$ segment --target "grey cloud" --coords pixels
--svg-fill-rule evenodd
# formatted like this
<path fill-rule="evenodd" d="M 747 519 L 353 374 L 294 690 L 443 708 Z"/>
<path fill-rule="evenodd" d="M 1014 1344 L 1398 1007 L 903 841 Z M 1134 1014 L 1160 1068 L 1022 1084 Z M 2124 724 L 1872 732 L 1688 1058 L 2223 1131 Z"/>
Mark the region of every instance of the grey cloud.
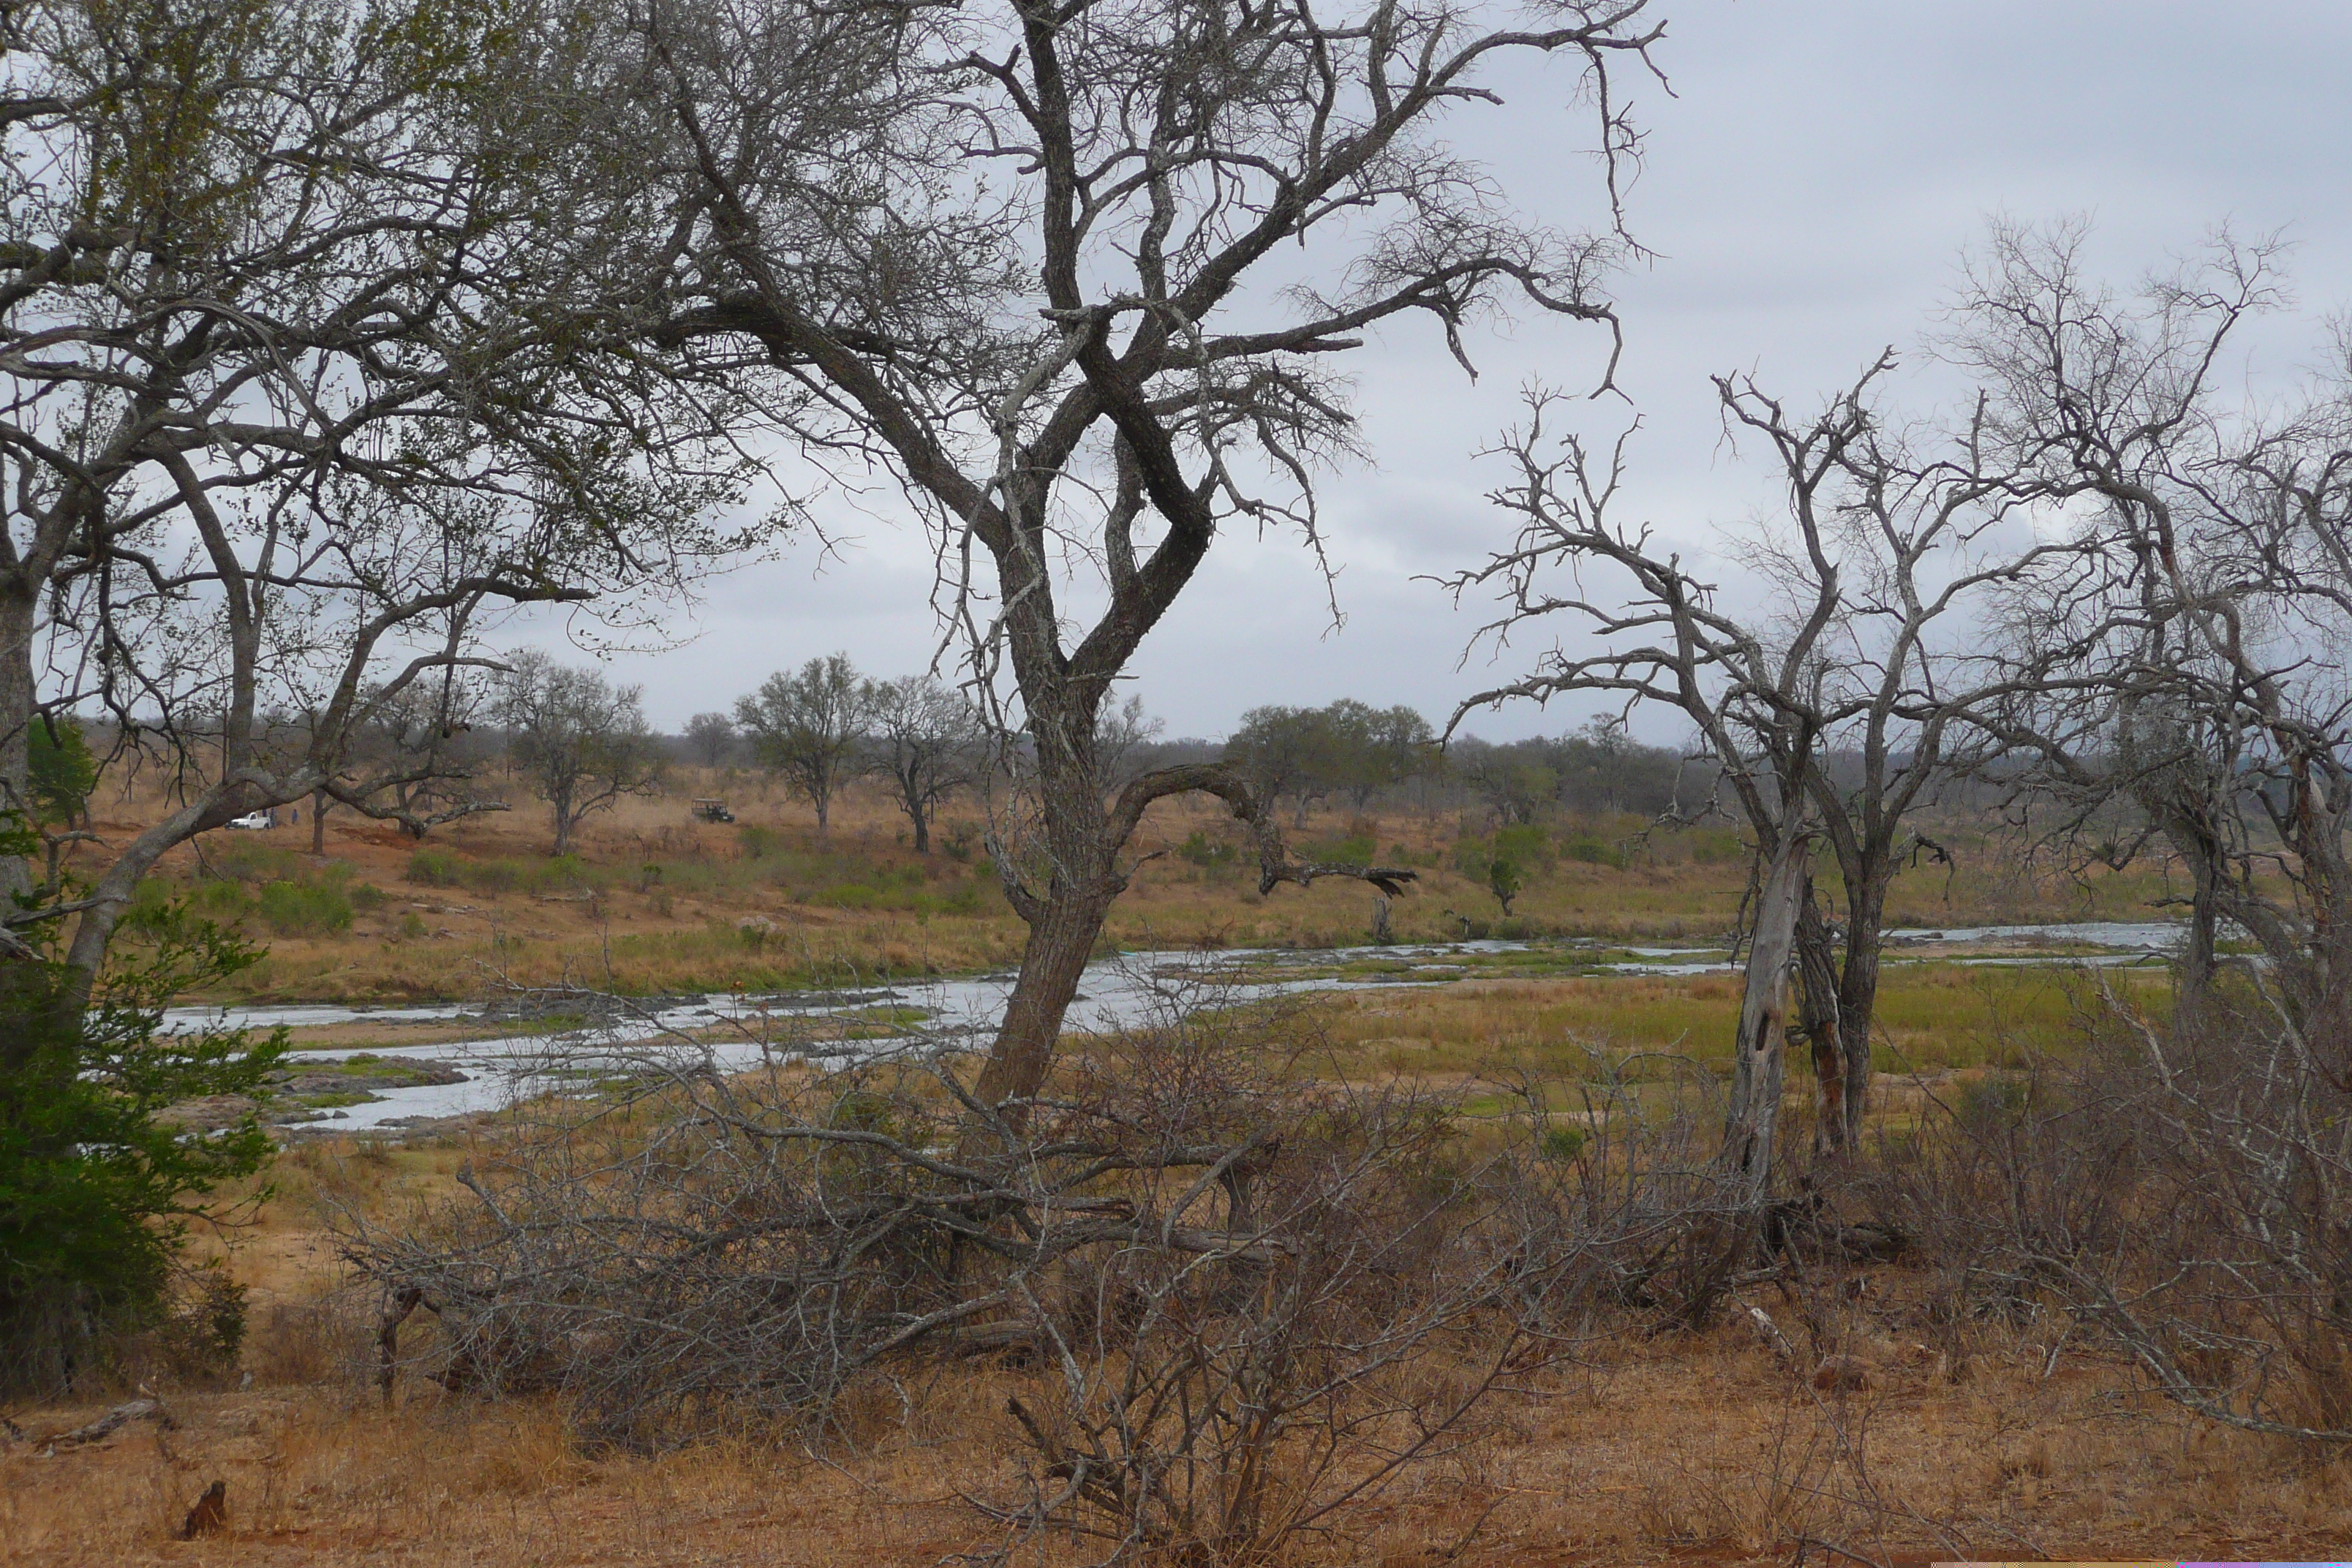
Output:
<path fill-rule="evenodd" d="M 2124 282 L 2225 219 L 2249 234 L 2287 229 L 2305 311 L 2251 339 L 2262 365 L 2290 370 L 2305 354 L 2315 316 L 2352 293 L 2352 221 L 2343 201 L 2352 112 L 2340 76 L 2352 49 L 2352 8 L 2337 4 L 2158 4 L 1685 0 L 1664 53 L 1677 97 L 1638 87 L 1650 155 L 1632 197 L 1634 231 L 1664 258 L 1618 283 L 1630 345 L 1622 380 L 1644 418 L 1630 504 L 1693 540 L 1758 506 L 1757 477 L 1721 452 L 1707 374 L 1748 365 L 1799 403 L 1843 382 L 1883 344 L 1911 344 L 1950 285 L 1954 260 L 1995 210 L 2030 220 L 2084 211 L 2097 217 L 2096 258 Z M 1324 503 L 1348 626 L 1332 633 L 1310 560 L 1290 541 L 1231 536 L 1139 661 L 1136 688 L 1177 733 L 1220 733 L 1259 701 L 1406 700 L 1437 716 L 1498 671 L 1455 666 L 1476 619 L 1412 576 L 1467 563 L 1504 534 L 1481 496 L 1500 476 L 1468 458 L 1515 416 L 1517 388 L 1531 376 L 1589 386 L 1601 345 L 1575 324 L 1525 321 L 1472 346 L 1483 375 L 1470 385 L 1430 334 L 1396 331 L 1356 372 L 1371 467 L 1332 481 Z M 700 640 L 656 657 L 616 661 L 666 725 L 727 701 L 770 669 L 839 647 L 877 672 L 918 668 L 938 638 L 925 595 L 930 555 L 919 529 L 856 519 L 857 546 L 816 576 L 800 552 L 711 584 L 696 616 Z M 1595 216 L 1594 174 L 1553 78 L 1512 81 L 1508 118 L 1464 115 L 1461 144 L 1493 158 L 1519 205 L 1572 225 Z M 1559 730 L 1585 715 L 1528 710 L 1479 721 L 1496 736 Z M 1590 408 L 1593 429 L 1612 430 L 1627 410 L 1609 402 Z M 1924 365 L 1911 382 L 1923 400 L 1947 387 Z"/>

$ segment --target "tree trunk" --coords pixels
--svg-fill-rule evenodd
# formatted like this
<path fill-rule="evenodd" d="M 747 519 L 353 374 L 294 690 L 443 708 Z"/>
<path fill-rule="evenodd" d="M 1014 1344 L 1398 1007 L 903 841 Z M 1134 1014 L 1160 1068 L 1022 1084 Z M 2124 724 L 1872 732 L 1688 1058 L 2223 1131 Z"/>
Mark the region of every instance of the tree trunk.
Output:
<path fill-rule="evenodd" d="M 1847 1089 L 1837 975 L 1832 961 L 1830 928 L 1821 912 L 1811 879 L 1807 877 L 1801 903 L 1795 939 L 1799 979 L 1798 996 L 1803 1031 L 1811 1052 L 1816 1085 L 1815 1155 L 1834 1157 L 1853 1147 L 1845 1106 Z"/>
<path fill-rule="evenodd" d="M 2209 826 L 2202 811 L 2205 802 L 2192 794 L 2186 798 L 2145 788 L 2135 793 L 2142 807 L 2159 826 L 2166 839 L 2188 867 L 2193 883 L 2189 928 L 2176 983 L 2175 1015 L 2184 1019 L 2200 1008 L 2210 988 L 2218 965 L 2218 925 L 2225 868 L 2223 846 Z"/>
<path fill-rule="evenodd" d="M 312 821 L 312 836 L 311 853 L 316 856 L 323 856 L 325 852 L 324 817 L 329 797 L 324 790 L 314 791 L 311 797 Z"/>
<path fill-rule="evenodd" d="M 2221 873 L 2218 855 L 2191 835 L 2179 836 L 2192 846 L 2189 852 L 2194 885 L 2188 936 L 2181 961 L 2176 1014 L 2185 1017 L 2198 1009 L 2209 994 L 2218 963 L 2218 917 Z"/>
<path fill-rule="evenodd" d="M 1058 877 L 1043 908 L 1032 921 L 1021 966 L 989 1058 L 973 1090 L 980 1102 L 993 1107 L 1028 1099 L 1042 1088 L 1052 1065 L 1062 1022 L 1101 932 L 1112 898 L 1094 878 L 1091 887 L 1072 887 L 1080 879 Z M 1026 1118 L 1018 1107 L 1005 1113 L 1007 1121 L 1017 1128 Z"/>
<path fill-rule="evenodd" d="M 1838 984 L 1838 1022 L 1845 1081 L 1843 1110 L 1847 1147 L 1861 1148 L 1872 1075 L 1872 1036 L 1876 995 L 1880 982 L 1884 931 L 1885 889 L 1884 875 L 1865 878 L 1860 889 L 1849 897 L 1845 955 Z"/>
<path fill-rule="evenodd" d="M 35 817 L 29 778 L 29 735 L 36 693 L 32 658 L 37 602 L 32 596 L 11 591 L 0 591 L 0 808 L 20 811 L 29 827 Z M 32 889 L 35 874 L 30 862 L 21 857 L 0 854 L 0 905 Z"/>
<path fill-rule="evenodd" d="M 1786 1035 L 1794 1002 L 1796 930 L 1804 892 L 1811 837 L 1791 828 L 1769 868 L 1759 898 L 1736 1047 L 1735 1075 L 1720 1160 L 1736 1180 L 1738 1205 L 1747 1214 L 1760 1212 L 1768 1199 L 1783 1084 Z"/>
<path fill-rule="evenodd" d="M 919 792 L 910 787 L 903 790 L 905 807 L 912 824 L 913 846 L 918 854 L 928 855 L 929 851 L 929 815 Z"/>

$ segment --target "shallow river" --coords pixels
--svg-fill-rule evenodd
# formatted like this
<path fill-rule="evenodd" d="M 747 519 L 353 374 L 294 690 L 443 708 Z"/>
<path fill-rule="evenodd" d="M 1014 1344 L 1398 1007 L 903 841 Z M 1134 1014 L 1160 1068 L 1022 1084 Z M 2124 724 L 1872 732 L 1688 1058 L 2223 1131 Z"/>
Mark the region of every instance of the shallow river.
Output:
<path fill-rule="evenodd" d="M 795 1017 L 790 1051 L 824 1059 L 887 1048 L 888 1041 L 852 1040 L 850 1016 L 882 1007 L 919 1008 L 926 1037 L 987 1032 L 1000 1016 L 1015 976 L 1007 972 L 968 978 L 895 983 L 853 992 L 750 996 L 719 994 L 646 1004 L 600 1031 L 592 1043 L 577 1036 L 501 1034 L 431 1045 L 394 1044 L 380 1052 L 446 1063 L 470 1075 L 464 1083 L 381 1089 L 379 1100 L 342 1110 L 313 1128 L 339 1131 L 495 1109 L 518 1095 L 554 1088 L 583 1070 L 623 1071 L 630 1055 L 682 1047 L 683 1033 Z M 1257 965 L 1256 977 L 1241 983 L 1250 995 L 1444 983 L 1466 972 L 1447 959 L 1521 949 L 1527 943 L 1490 941 L 1414 947 L 1359 948 L 1318 953 L 1282 950 L 1132 953 L 1088 965 L 1066 1023 L 1080 1031 L 1111 1029 L 1169 1016 L 1242 965 Z M 2010 942 L 2038 938 L 2098 946 L 2100 953 L 2060 956 L 1958 958 L 1971 963 L 2128 963 L 2162 954 L 2178 941 L 2179 927 L 2163 923 L 2080 922 L 1889 931 L 1893 960 L 1911 942 Z M 190 1027 L 215 1022 L 260 1028 L 367 1023 L 396 1024 L 481 1018 L 478 1005 L 444 1003 L 394 1007 L 322 1005 L 172 1009 L 165 1026 Z M 1730 969 L 1721 947 L 1615 947 L 1635 958 L 1609 966 L 1626 974 L 1685 974 Z M 1330 966 L 1373 958 L 1413 965 L 1368 980 L 1265 977 L 1265 966 Z M 721 1069 L 757 1064 L 762 1047 L 747 1040 L 706 1045 Z M 366 1047 L 296 1051 L 295 1061 L 325 1062 L 350 1057 Z"/>

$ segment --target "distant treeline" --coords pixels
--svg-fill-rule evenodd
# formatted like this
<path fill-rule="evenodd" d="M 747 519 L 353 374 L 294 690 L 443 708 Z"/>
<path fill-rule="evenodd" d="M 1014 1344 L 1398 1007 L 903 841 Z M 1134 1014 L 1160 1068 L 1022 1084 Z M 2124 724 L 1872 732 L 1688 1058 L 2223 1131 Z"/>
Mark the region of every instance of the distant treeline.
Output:
<path fill-rule="evenodd" d="M 1640 743 L 1614 720 L 1596 720 L 1574 733 L 1498 743 L 1465 736 L 1442 743 L 1429 721 L 1407 705 L 1377 708 L 1354 699 L 1318 707 L 1263 706 L 1251 709 L 1229 739 L 1160 738 L 1161 726 L 1132 700 L 1107 716 L 1097 742 L 1106 784 L 1114 787 L 1151 770 L 1192 763 L 1231 762 L 1266 797 L 1301 824 L 1318 807 L 1475 810 L 1507 826 L 1568 816 L 1700 810 L 1713 791 L 1715 769 L 1674 749 Z M 761 689 L 772 697 L 790 692 L 794 721 L 758 726 L 749 707 L 732 720 L 717 713 L 699 715 L 667 743 L 675 757 L 713 767 L 748 763 L 792 778 L 793 752 L 829 746 L 851 752 L 861 732 L 869 756 L 887 749 L 876 710 L 843 699 L 830 713 L 814 700 L 815 666 Z M 824 662 L 825 683 L 835 691 L 880 691 L 906 684 L 870 682 L 837 656 Z M 935 723 L 935 746 L 948 752 L 984 743 L 978 723 Z M 971 761 L 949 769 L 959 789 L 976 788 L 985 769 Z M 935 702 L 947 694 L 924 681 Z"/>

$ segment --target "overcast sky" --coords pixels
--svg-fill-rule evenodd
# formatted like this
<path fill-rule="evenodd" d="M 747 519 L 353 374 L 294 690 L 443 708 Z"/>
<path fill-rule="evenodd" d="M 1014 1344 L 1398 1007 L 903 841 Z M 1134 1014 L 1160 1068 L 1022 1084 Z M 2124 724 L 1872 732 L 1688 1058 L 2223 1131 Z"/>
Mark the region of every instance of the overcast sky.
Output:
<path fill-rule="evenodd" d="M 1988 217 L 2095 219 L 2094 260 L 2119 283 L 2195 247 L 2213 225 L 2289 237 L 2299 310 L 2247 340 L 2256 374 L 2288 374 L 2309 360 L 2318 318 L 2352 302 L 2352 7 L 2340 0 L 2242 0 L 2234 5 L 2072 0 L 1668 0 L 1669 39 L 1659 52 L 1675 96 L 1645 81 L 1635 91 L 1648 159 L 1631 197 L 1632 228 L 1661 258 L 1614 284 L 1629 340 L 1621 382 L 1640 411 L 1632 510 L 1695 540 L 1754 512 L 1759 476 L 1721 449 L 1708 374 L 1748 368 L 1800 403 L 1842 384 L 1883 345 L 1913 348 Z M 1528 377 L 1590 385 L 1602 346 L 1591 328 L 1532 321 L 1507 338 L 1474 342 L 1475 385 L 1418 326 L 1398 330 L 1358 359 L 1359 409 L 1376 465 L 1329 482 L 1323 498 L 1345 623 L 1334 630 L 1310 560 L 1290 542 L 1230 533 L 1136 661 L 1134 689 L 1175 735 L 1220 735 L 1259 703 L 1408 702 L 1440 721 L 1462 696 L 1507 675 L 1526 648 L 1459 666 L 1478 617 L 1414 576 L 1461 567 L 1506 536 L 1502 519 L 1481 498 L 1496 476 L 1470 455 L 1512 419 Z M 919 531 L 866 519 L 835 559 L 797 549 L 712 583 L 673 630 L 692 641 L 657 655 L 614 655 L 612 672 L 645 686 L 649 716 L 673 731 L 693 711 L 726 708 L 767 671 L 837 649 L 874 674 L 903 674 L 922 666 L 937 636 L 927 605 L 929 555 Z M 1568 76 L 1519 79 L 1504 112 L 1465 117 L 1463 143 L 1487 153 L 1522 208 L 1573 223 L 1593 210 L 1589 122 L 1562 101 Z M 1470 728 L 1498 739 L 1574 728 L 1589 707 L 1485 715 Z M 549 620 L 517 637 L 563 653 L 566 627 Z M 1940 390 L 1932 367 L 1916 369 L 1908 394 L 1925 404 Z"/>

